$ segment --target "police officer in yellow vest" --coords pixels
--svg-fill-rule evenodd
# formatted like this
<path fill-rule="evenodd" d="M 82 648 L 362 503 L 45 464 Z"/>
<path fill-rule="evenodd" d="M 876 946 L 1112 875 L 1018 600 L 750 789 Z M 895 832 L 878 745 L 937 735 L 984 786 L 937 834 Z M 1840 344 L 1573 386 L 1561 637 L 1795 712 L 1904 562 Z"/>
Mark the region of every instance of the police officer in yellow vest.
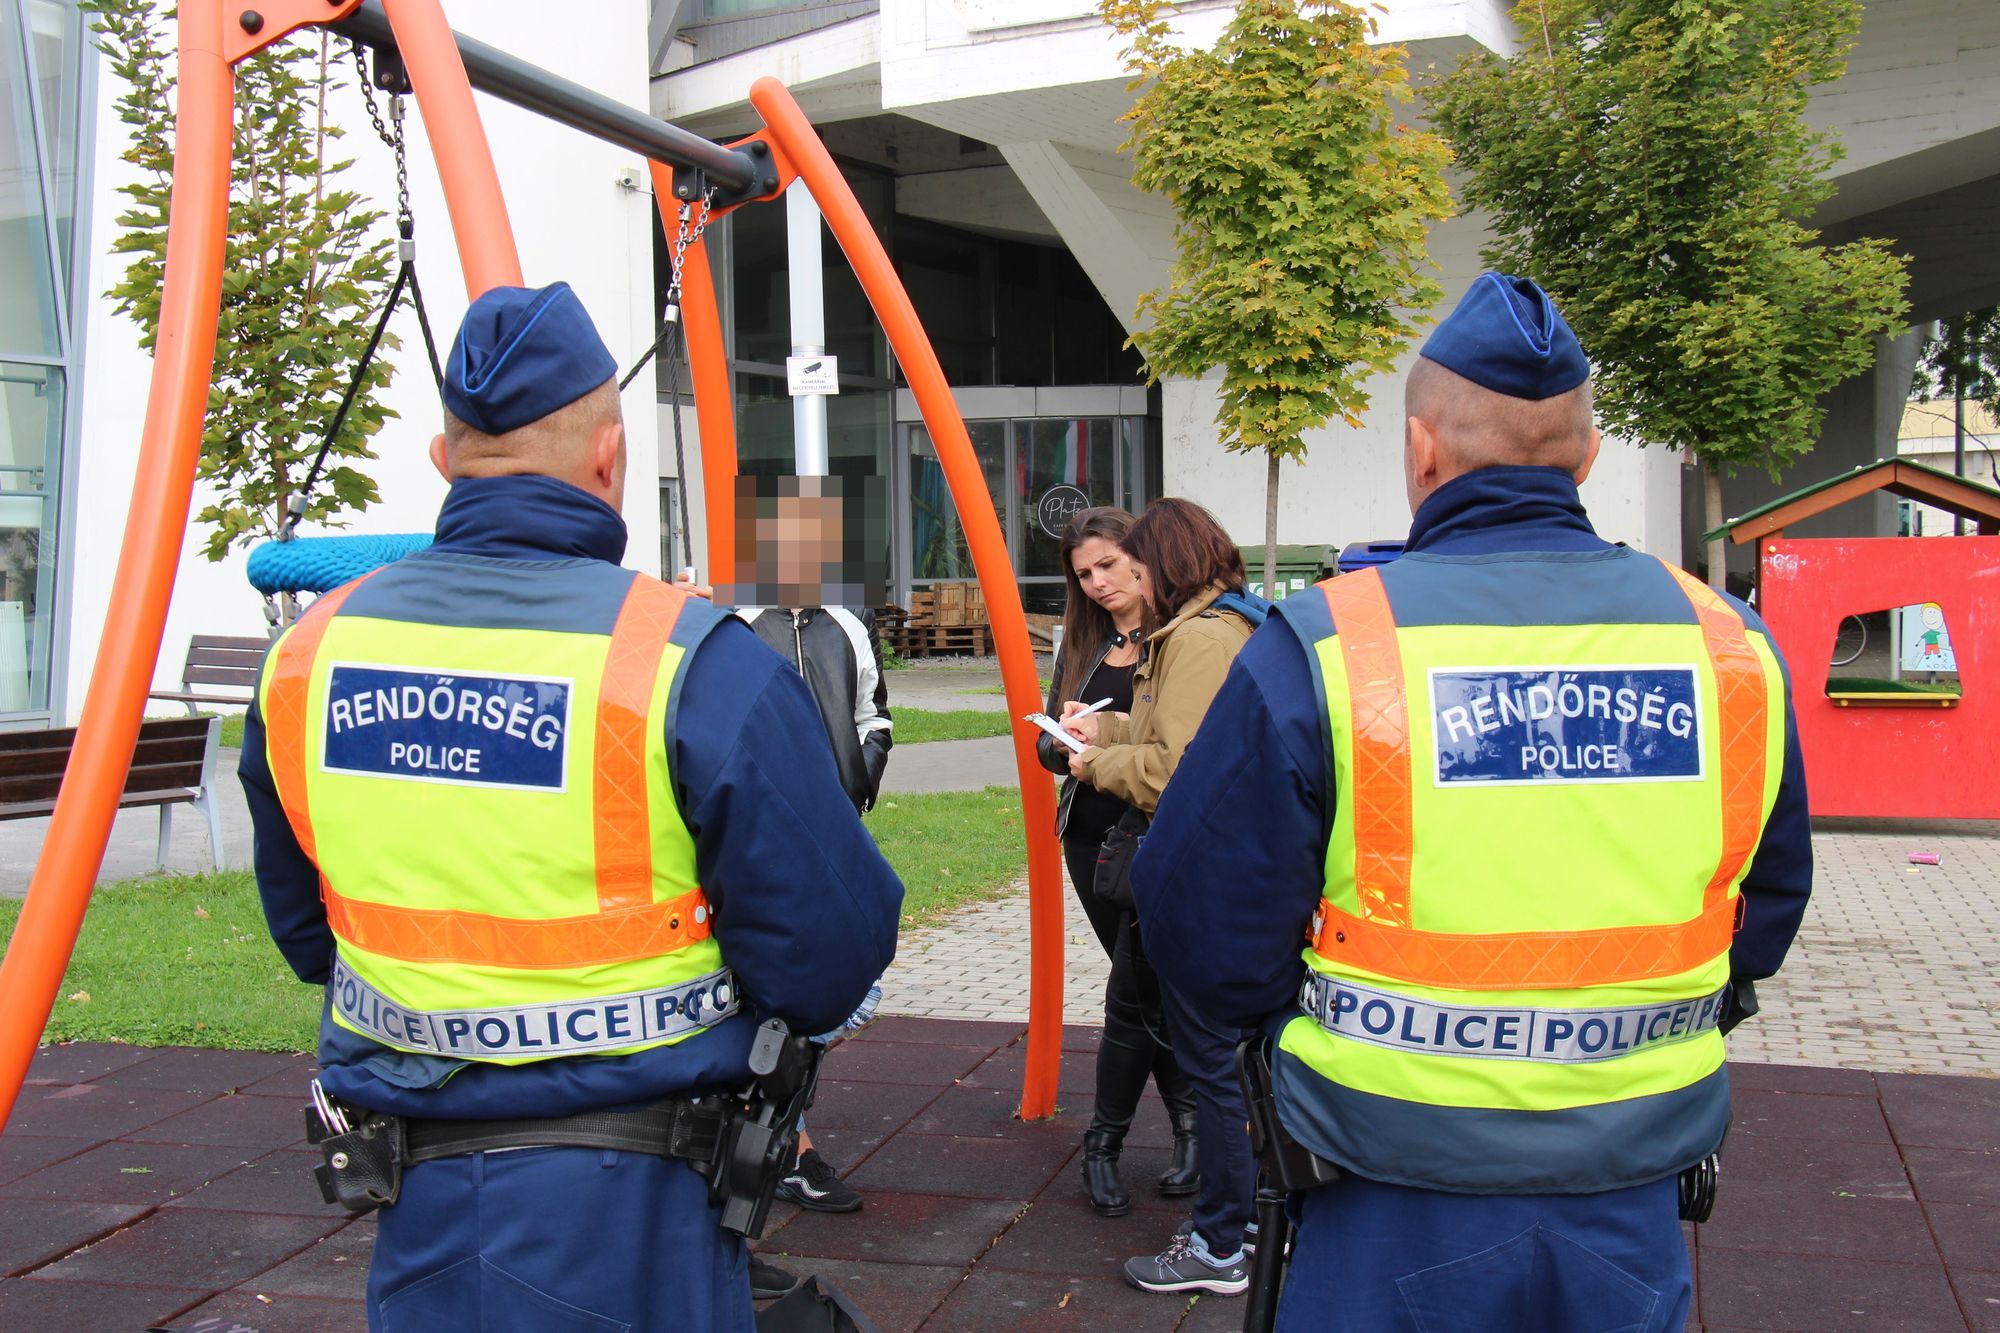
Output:
<path fill-rule="evenodd" d="M 1689 1264 L 1677 1218 L 1677 1177 L 1719 1146 L 1730 1117 L 1722 1031 L 1755 1005 L 1748 984 L 1776 971 L 1798 927 L 1812 879 L 1804 783 L 1784 664 L 1755 614 L 1666 563 L 1596 536 L 1577 494 L 1598 453 L 1585 355 L 1547 296 L 1530 281 L 1484 274 L 1428 340 L 1408 380 L 1405 473 L 1414 519 L 1402 558 L 1292 596 L 1246 646 L 1167 791 L 1133 873 L 1146 948 L 1165 981 L 1224 1022 L 1270 1032 L 1278 1114 L 1291 1136 L 1346 1174 L 1294 1200 L 1299 1229 L 1278 1315 L 1279 1328 L 1361 1330 L 1679 1330 L 1691 1300 Z"/>
<path fill-rule="evenodd" d="M 723 1230 L 689 1158 L 689 1097 L 745 1086 L 753 1034 L 770 1017 L 806 1034 L 828 1030 L 850 1013 L 892 957 L 902 887 L 863 829 L 824 749 L 796 744 L 820 725 L 804 683 L 742 624 L 655 579 L 621 568 L 626 447 L 612 360 L 573 291 L 559 285 L 486 292 L 469 309 L 447 364 L 445 429 L 430 454 L 450 484 L 431 548 L 321 597 L 270 651 L 246 727 L 241 772 L 256 831 L 256 873 L 274 939 L 301 980 L 326 987 L 319 1084 L 340 1105 L 406 1118 L 413 1142 L 482 1144 L 407 1167 L 397 1201 L 381 1210 L 368 1288 L 371 1329 L 751 1329 L 744 1242 Z M 634 1147 L 574 1147 L 579 1125 Z M 677 1145 L 654 1132 L 681 1117 Z"/>

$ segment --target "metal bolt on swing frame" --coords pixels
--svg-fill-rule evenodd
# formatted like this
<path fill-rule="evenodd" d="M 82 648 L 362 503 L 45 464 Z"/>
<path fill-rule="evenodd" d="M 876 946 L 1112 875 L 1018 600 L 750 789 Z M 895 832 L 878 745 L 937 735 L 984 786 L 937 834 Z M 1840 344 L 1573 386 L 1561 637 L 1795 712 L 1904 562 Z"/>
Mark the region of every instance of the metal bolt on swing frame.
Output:
<path fill-rule="evenodd" d="M 118 604 L 102 638 L 69 767 L 0 977 L 0 1129 L 13 1109 L 73 949 L 108 840 L 156 662 L 189 511 L 216 339 L 227 218 L 235 63 L 303 27 L 328 26 L 367 45 L 398 50 L 433 142 L 449 148 L 435 155 L 470 297 L 524 282 L 510 223 L 475 98 L 474 87 L 647 157 L 665 225 L 676 231 L 680 203 L 705 200 L 711 220 L 748 201 L 775 198 L 793 179 L 803 179 L 867 293 L 922 412 L 964 525 L 995 629 L 1010 712 L 1029 713 L 1042 703 L 1019 591 L 979 465 L 935 355 L 873 229 L 808 120 L 777 79 L 757 80 L 750 97 L 767 128 L 739 143 L 720 146 L 451 31 L 438 0 L 263 0 L 255 10 L 212 0 L 179 0 L 179 83 L 171 219 L 155 359 L 130 510 L 116 573 Z M 1021 1109 L 1024 1119 L 1053 1114 L 1061 1034 L 1063 901 L 1053 790 L 1024 731 L 1016 729 L 1015 744 L 1029 854 L 1032 968 L 1028 1054 Z M 681 250 L 682 319 L 700 426 L 711 569 L 724 569 L 733 557 L 735 451 L 731 386 L 706 244 L 696 231 Z"/>

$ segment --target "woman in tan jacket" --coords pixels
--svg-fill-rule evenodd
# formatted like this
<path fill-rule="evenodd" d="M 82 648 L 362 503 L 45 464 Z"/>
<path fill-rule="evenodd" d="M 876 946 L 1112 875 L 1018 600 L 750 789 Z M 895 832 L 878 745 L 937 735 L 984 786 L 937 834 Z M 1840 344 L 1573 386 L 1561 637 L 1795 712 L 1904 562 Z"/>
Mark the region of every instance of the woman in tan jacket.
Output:
<path fill-rule="evenodd" d="M 1237 654 L 1269 607 L 1244 593 L 1245 567 L 1228 535 L 1204 508 L 1185 499 L 1165 498 L 1150 505 L 1120 544 L 1144 572 L 1148 606 L 1143 655 L 1133 674 L 1131 713 L 1079 715 L 1080 701 L 1065 702 L 1065 725 L 1088 746 L 1070 759 L 1072 774 L 1150 816 Z M 1248 1266 L 1242 1244 L 1253 1206 L 1254 1168 L 1245 1127 L 1247 1115 L 1234 1072 L 1235 1047 L 1245 1034 L 1215 1024 L 1165 991 L 1161 996 L 1176 1060 L 1195 1090 L 1200 1186 L 1192 1226 L 1174 1234 L 1161 1254 L 1136 1257 L 1125 1265 L 1127 1280 L 1146 1290 L 1239 1293 L 1248 1286 Z"/>

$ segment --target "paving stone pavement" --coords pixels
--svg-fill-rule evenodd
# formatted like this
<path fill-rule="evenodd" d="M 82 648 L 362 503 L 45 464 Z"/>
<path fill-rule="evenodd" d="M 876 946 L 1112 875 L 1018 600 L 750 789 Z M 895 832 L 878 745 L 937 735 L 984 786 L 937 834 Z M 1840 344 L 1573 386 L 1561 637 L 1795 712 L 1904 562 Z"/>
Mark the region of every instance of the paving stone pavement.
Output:
<path fill-rule="evenodd" d="M 818 1147 L 867 1201 L 860 1213 L 830 1217 L 776 1204 L 759 1248 L 792 1272 L 818 1274 L 848 1294 L 884 1333 L 1067 1329 L 1152 1333 L 1213 1333 L 1241 1327 L 1242 1301 L 1141 1294 L 1119 1278 L 1123 1260 L 1161 1246 L 1187 1205 L 1150 1187 L 1169 1157 L 1170 1131 L 1156 1098 L 1147 1097 L 1122 1155 L 1134 1206 L 1122 1219 L 1096 1217 L 1081 1199 L 1076 1162 L 1099 1030 L 1065 1027 L 1059 1087 L 1064 1114 L 1036 1124 L 1016 1119 L 1023 1060 L 1023 1024 L 887 1016 L 829 1054 L 812 1116 Z M 376 1226 L 320 1204 L 301 1143 L 300 1105 L 313 1065 L 305 1056 L 81 1044 L 42 1050 L 0 1148 L 0 1329 L 123 1331 L 164 1322 L 186 1330 L 209 1318 L 259 1333 L 361 1333 L 364 1278 Z M 1985 1333 L 2000 1310 L 2000 1080 L 1739 1063 L 1723 1193 L 1713 1222 L 1687 1229 L 1697 1291 L 1686 1329 Z"/>
<path fill-rule="evenodd" d="M 1732 1060 L 1875 1070 L 2000 1076 L 2000 878 L 2000 823 L 1958 823 L 1936 826 L 1853 820 L 1825 822 L 1815 830 L 1815 891 L 1798 939 L 1780 976 L 1758 987 L 1763 1013 L 1730 1037 Z M 1024 878 L 993 902 L 962 909 L 946 923 L 905 933 L 884 984 L 883 1012 L 942 1018 L 1026 1021 L 1029 971 L 1027 890 Z M 1100 1024 L 1106 960 L 1065 881 L 1065 1022 Z M 1938 852 L 1942 865 L 1911 866 L 1910 852 Z"/>

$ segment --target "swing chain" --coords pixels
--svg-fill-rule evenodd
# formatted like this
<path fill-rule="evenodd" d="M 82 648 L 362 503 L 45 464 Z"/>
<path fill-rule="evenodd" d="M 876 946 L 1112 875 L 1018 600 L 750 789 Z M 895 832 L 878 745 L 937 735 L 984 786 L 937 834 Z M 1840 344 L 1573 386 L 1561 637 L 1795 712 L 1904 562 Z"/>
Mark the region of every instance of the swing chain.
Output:
<path fill-rule="evenodd" d="M 399 235 L 407 247 L 412 238 L 414 221 L 409 192 L 406 145 L 404 129 L 405 114 L 404 99 L 400 94 L 391 94 L 388 117 L 393 130 L 385 123 L 376 99 L 374 85 L 367 68 L 364 47 L 355 41 L 351 47 L 368 116 L 375 132 L 383 144 L 392 150 L 396 166 L 398 194 L 397 216 Z"/>
<path fill-rule="evenodd" d="M 698 215 L 690 203 L 683 203 L 680 208 L 678 229 L 671 252 L 671 268 L 665 317 L 677 322 L 682 290 L 682 275 L 687 249 L 700 240 L 710 219 L 711 207 L 717 191 L 710 187 L 702 196 Z"/>

